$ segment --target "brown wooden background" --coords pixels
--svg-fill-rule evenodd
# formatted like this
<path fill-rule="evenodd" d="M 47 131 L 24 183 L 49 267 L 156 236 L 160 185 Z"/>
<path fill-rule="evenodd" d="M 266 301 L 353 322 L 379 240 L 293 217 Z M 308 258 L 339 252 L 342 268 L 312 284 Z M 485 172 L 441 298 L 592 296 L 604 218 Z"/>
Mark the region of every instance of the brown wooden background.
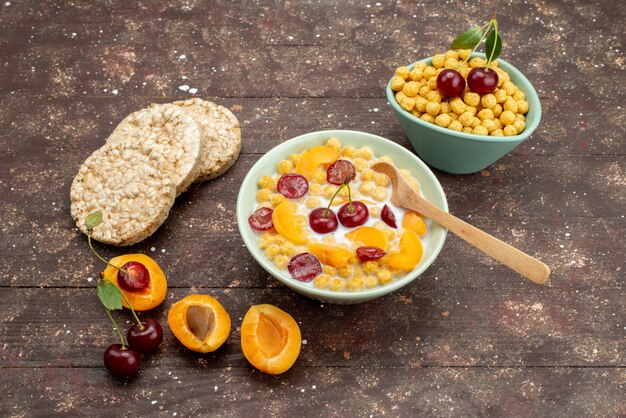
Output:
<path fill-rule="evenodd" d="M 231 1 L 9 1 L 0 5 L 0 415 L 30 416 L 71 415 L 256 416 L 626 416 L 626 290 L 625 286 L 626 182 L 624 26 L 626 3 L 618 1 L 437 2 L 433 1 Z M 287 290 L 264 272 L 244 248 L 235 224 L 235 203 L 239 182 L 258 157 L 289 137 L 315 130 L 342 128 L 373 132 L 409 146 L 384 99 L 383 86 L 395 67 L 443 51 L 455 34 L 488 17 L 496 9 L 504 41 L 503 57 L 524 72 L 540 93 L 544 114 L 540 127 L 526 143 L 480 174 L 457 176 L 437 172 L 452 212 L 547 262 L 554 271 L 548 287 L 535 286 L 451 236 L 434 265 L 413 284 L 380 300 L 356 306 L 321 305 Z M 166 302 L 153 314 L 163 323 L 172 302 L 192 292 L 206 292 L 218 298 L 232 315 L 234 330 L 226 345 L 214 354 L 196 355 L 179 346 L 167 328 L 161 351 L 144 361 L 140 375 L 129 384 L 110 377 L 102 365 L 102 352 L 116 337 L 95 295 L 93 280 L 101 267 L 69 216 L 69 185 L 81 162 L 99 146 L 123 116 L 150 103 L 189 97 L 180 85 L 198 89 L 197 95 L 227 106 L 239 117 L 243 132 L 243 152 L 236 165 L 221 179 L 197 186 L 179 198 L 167 222 L 148 241 L 127 249 L 98 246 L 107 257 L 130 251 L 152 254 L 168 275 L 170 288 Z M 283 376 L 271 377 L 255 372 L 240 352 L 237 328 L 249 305 L 273 302 L 298 319 L 306 344 L 296 365 Z"/>

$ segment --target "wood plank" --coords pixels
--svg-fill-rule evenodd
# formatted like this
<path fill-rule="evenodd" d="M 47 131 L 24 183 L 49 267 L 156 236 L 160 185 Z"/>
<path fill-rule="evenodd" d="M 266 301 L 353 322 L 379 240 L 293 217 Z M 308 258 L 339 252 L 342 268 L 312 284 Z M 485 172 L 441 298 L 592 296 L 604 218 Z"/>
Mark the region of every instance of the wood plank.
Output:
<path fill-rule="evenodd" d="M 574 365 L 590 367 L 626 367 L 625 319 L 623 305 L 626 289 L 574 291 L 539 288 L 523 290 L 458 289 L 407 287 L 396 293 L 369 303 L 351 306 L 333 306 L 306 299 L 283 287 L 268 289 L 205 289 L 199 284 L 190 289 L 170 289 L 163 305 L 150 313 L 164 325 L 164 345 L 149 363 L 163 367 L 184 367 L 198 365 L 209 367 L 244 367 L 247 363 L 241 352 L 238 328 L 245 313 L 252 304 L 271 303 L 291 313 L 300 325 L 305 344 L 297 364 L 309 367 L 459 367 L 552 367 Z M 101 365 L 103 350 L 117 338 L 95 294 L 95 289 L 5 289 L 0 289 L 2 299 L 0 337 L 3 342 L 0 359 L 0 367 L 96 367 Z M 180 298 L 195 292 L 206 292 L 216 297 L 230 314 L 233 326 L 228 342 L 217 352 L 205 355 L 190 352 L 176 341 L 166 324 L 167 309 Z M 130 326 L 130 314 L 116 313 L 124 328 Z"/>
<path fill-rule="evenodd" d="M 389 416 L 404 417 L 427 416 L 453 417 L 520 416 L 623 416 L 626 412 L 622 401 L 625 382 L 624 369 L 604 368 L 402 368 L 398 369 L 358 368 L 294 368 L 285 375 L 274 377 L 262 375 L 247 368 L 213 368 L 200 366 L 192 368 L 149 367 L 129 384 L 113 379 L 102 369 L 0 369 L 0 375 L 3 401 L 0 405 L 0 414 L 7 416 L 95 415 L 134 416 L 138 414 L 181 417 L 204 415 L 223 417 L 322 416 L 331 417 L 356 416 Z"/>

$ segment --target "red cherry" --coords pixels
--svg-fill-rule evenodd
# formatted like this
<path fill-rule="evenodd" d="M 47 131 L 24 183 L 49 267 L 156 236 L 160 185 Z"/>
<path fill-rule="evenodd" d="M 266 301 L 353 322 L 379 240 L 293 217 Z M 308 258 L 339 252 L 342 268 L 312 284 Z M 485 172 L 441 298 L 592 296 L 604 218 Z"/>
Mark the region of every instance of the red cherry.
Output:
<path fill-rule="evenodd" d="M 343 226 L 350 227 L 355 227 L 363 225 L 367 220 L 369 216 L 369 212 L 367 206 L 363 203 L 359 201 L 354 201 L 343 204 L 338 212 L 338 217 L 339 221 Z"/>
<path fill-rule="evenodd" d="M 103 358 L 105 366 L 113 375 L 123 377 L 131 377 L 137 373 L 140 363 L 140 358 L 138 353 L 133 348 L 125 347 L 123 348 L 121 344 L 113 344 L 105 350 Z"/>
<path fill-rule="evenodd" d="M 288 269 L 293 278 L 298 281 L 309 282 L 322 273 L 321 265 L 318 259 L 313 255 L 309 253 L 302 253 L 293 257 L 288 264 Z"/>
<path fill-rule="evenodd" d="M 388 205 L 386 204 L 385 204 L 381 212 L 381 220 L 387 224 L 389 226 L 393 228 L 397 228 L 397 225 L 395 215 Z"/>
<path fill-rule="evenodd" d="M 124 290 L 130 292 L 138 292 L 148 287 L 150 280 L 150 275 L 148 270 L 141 262 L 131 261 L 121 267 L 117 275 L 119 286 Z"/>
<path fill-rule="evenodd" d="M 377 247 L 371 246 L 364 246 L 357 248 L 356 252 L 361 262 L 373 261 L 382 258 L 386 254 L 383 250 Z"/>
<path fill-rule="evenodd" d="M 132 348 L 141 353 L 148 353 L 157 349 L 161 342 L 163 337 L 163 331 L 158 321 L 151 318 L 145 318 L 140 320 L 143 327 L 142 330 L 137 323 L 133 324 L 129 329 L 127 333 L 127 339 L 128 343 Z"/>
<path fill-rule="evenodd" d="M 272 220 L 273 209 L 268 208 L 264 207 L 260 207 L 248 218 L 248 222 L 251 228 L 258 231 L 267 231 L 271 230 L 274 226 Z"/>
<path fill-rule="evenodd" d="M 346 160 L 337 160 L 328 167 L 327 172 L 327 182 L 336 185 L 340 185 L 348 183 L 356 178 L 356 172 L 354 167 L 352 163 Z"/>
<path fill-rule="evenodd" d="M 291 173 L 283 174 L 279 179 L 277 183 L 277 190 L 286 197 L 292 199 L 297 199 L 303 197 L 308 192 L 309 188 L 309 184 L 306 178 L 299 174 Z"/>
<path fill-rule="evenodd" d="M 453 97 L 458 96 L 465 90 L 466 82 L 462 75 L 457 71 L 453 69 L 445 69 L 439 73 L 436 80 L 436 84 L 439 91 L 444 97 Z"/>
<path fill-rule="evenodd" d="M 309 223 L 312 229 L 316 232 L 322 234 L 329 233 L 337 230 L 338 226 L 338 222 L 337 218 L 335 214 L 332 210 L 325 208 L 320 207 L 315 209 L 310 213 L 309 218 Z"/>
<path fill-rule="evenodd" d="M 482 95 L 492 93 L 497 88 L 499 80 L 498 74 L 495 70 L 482 67 L 475 67 L 468 73 L 467 81 L 470 91 Z"/>

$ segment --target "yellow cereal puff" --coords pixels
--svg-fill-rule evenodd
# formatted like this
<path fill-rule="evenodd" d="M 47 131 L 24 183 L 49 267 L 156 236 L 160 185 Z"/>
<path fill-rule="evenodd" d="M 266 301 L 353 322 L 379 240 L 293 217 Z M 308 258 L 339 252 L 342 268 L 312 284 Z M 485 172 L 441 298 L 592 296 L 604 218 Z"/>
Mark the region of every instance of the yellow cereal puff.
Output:
<path fill-rule="evenodd" d="M 326 143 L 327 146 L 338 151 L 341 147 L 341 142 L 336 138 L 329 138 Z"/>
<path fill-rule="evenodd" d="M 414 97 L 418 95 L 418 92 L 420 87 L 418 83 L 414 81 L 410 81 L 404 84 L 402 91 L 406 96 L 410 97 Z"/>
<path fill-rule="evenodd" d="M 499 118 L 500 117 L 503 110 L 502 105 L 498 103 L 498 104 L 495 105 L 492 110 L 495 118 Z"/>
<path fill-rule="evenodd" d="M 522 132 L 525 128 L 525 126 L 526 126 L 524 121 L 517 119 L 516 120 L 513 124 L 518 134 Z"/>
<path fill-rule="evenodd" d="M 427 66 L 423 71 L 423 77 L 427 80 L 431 78 L 437 74 L 436 70 L 435 68 L 431 66 Z"/>
<path fill-rule="evenodd" d="M 388 196 L 387 189 L 384 187 L 377 187 L 372 191 L 372 196 L 375 200 L 379 201 L 383 201 L 387 199 L 387 194 Z"/>
<path fill-rule="evenodd" d="M 281 203 L 285 201 L 286 201 L 286 197 L 283 195 L 279 193 L 275 193 L 271 195 L 270 200 L 273 206 L 277 206 Z"/>
<path fill-rule="evenodd" d="M 364 181 L 369 181 L 373 180 L 375 173 L 373 169 L 367 168 L 362 171 L 360 175 L 360 179 Z"/>
<path fill-rule="evenodd" d="M 290 258 L 302 252 L 304 252 L 297 248 L 294 244 L 290 242 L 286 242 L 286 243 L 280 246 L 281 252 L 281 253 L 290 257 Z"/>
<path fill-rule="evenodd" d="M 391 271 L 390 271 L 386 269 L 383 269 L 377 272 L 378 283 L 382 285 L 390 283 L 393 279 L 393 275 L 392 275 Z"/>
<path fill-rule="evenodd" d="M 488 108 L 483 108 L 485 109 L 480 110 L 477 115 L 478 117 L 481 121 L 488 120 L 492 120 L 495 118 L 494 114 L 492 110 Z"/>
<path fill-rule="evenodd" d="M 491 131 L 491 136 L 504 136 L 504 134 L 502 130 L 501 129 L 497 129 L 492 132 Z"/>
<path fill-rule="evenodd" d="M 376 277 L 374 276 L 369 276 L 365 278 L 364 281 L 365 288 L 370 289 L 378 286 L 378 281 Z"/>
<path fill-rule="evenodd" d="M 400 92 L 403 88 L 406 83 L 404 79 L 403 78 L 398 76 L 394 76 L 391 80 L 390 84 L 393 91 Z"/>
<path fill-rule="evenodd" d="M 364 286 L 364 282 L 362 278 L 356 278 L 356 277 L 347 281 L 346 286 L 347 284 L 347 290 L 350 291 L 357 291 L 362 290 Z"/>
<path fill-rule="evenodd" d="M 437 77 L 433 77 L 426 82 L 426 86 L 432 91 L 433 91 L 437 89 L 436 81 Z M 439 71 L 438 69 L 437 71 Z"/>
<path fill-rule="evenodd" d="M 432 66 L 435 68 L 439 68 L 443 67 L 445 60 L 445 55 L 441 54 L 436 54 L 432 59 Z"/>
<path fill-rule="evenodd" d="M 307 199 L 305 203 L 305 206 L 309 209 L 313 209 L 318 207 L 321 206 L 321 202 L 320 198 L 316 197 L 312 197 L 308 199 Z"/>
<path fill-rule="evenodd" d="M 330 284 L 331 280 L 329 276 L 325 274 L 322 274 L 315 278 L 314 282 L 313 280 L 313 285 L 318 288 L 323 289 L 324 289 L 328 288 L 329 284 Z"/>
<path fill-rule="evenodd" d="M 415 63 L 414 68 L 417 68 L 423 71 L 427 68 L 427 64 L 424 62 L 420 61 Z"/>
<path fill-rule="evenodd" d="M 322 241 L 325 243 L 330 244 L 334 244 L 336 243 L 336 239 L 334 235 L 330 234 L 326 234 L 322 237 Z"/>
<path fill-rule="evenodd" d="M 449 114 L 445 113 L 442 113 L 435 118 L 435 124 L 444 128 L 448 127 L 451 122 L 451 118 Z"/>
<path fill-rule="evenodd" d="M 275 190 L 276 184 L 274 180 L 271 176 L 262 176 L 259 180 L 258 184 L 261 189 L 269 189 L 273 191 Z"/>
<path fill-rule="evenodd" d="M 469 66 L 473 68 L 480 67 L 484 67 L 486 63 L 487 62 L 483 59 L 479 57 L 475 57 L 469 60 Z"/>
<path fill-rule="evenodd" d="M 256 196 L 256 198 L 257 202 L 262 203 L 268 201 L 272 195 L 272 191 L 269 189 L 265 188 L 257 191 Z"/>
<path fill-rule="evenodd" d="M 467 110 L 467 106 L 460 97 L 456 97 L 451 100 L 450 101 L 450 106 L 453 112 L 459 115 L 463 113 Z"/>
<path fill-rule="evenodd" d="M 489 64 L 489 68 L 493 68 L 494 69 L 499 67 L 499 62 L 496 60 L 493 61 Z"/>
<path fill-rule="evenodd" d="M 446 113 L 446 114 L 451 112 L 451 107 L 449 102 L 445 101 L 440 103 L 441 108 L 440 109 L 440 114 Z"/>
<path fill-rule="evenodd" d="M 413 81 L 417 81 L 415 82 L 422 80 L 423 76 L 423 72 L 422 69 L 415 67 L 410 71 L 409 78 Z"/>
<path fill-rule="evenodd" d="M 311 183 L 316 183 L 320 185 L 326 184 L 326 172 L 322 169 L 318 169 L 312 174 L 311 179 Z"/>
<path fill-rule="evenodd" d="M 427 93 L 426 98 L 429 102 L 434 102 L 441 103 L 442 99 L 442 98 L 439 92 L 434 90 Z"/>
<path fill-rule="evenodd" d="M 271 260 L 272 260 L 277 256 L 280 254 L 280 247 L 276 244 L 274 243 L 267 246 L 264 252 L 266 257 Z"/>
<path fill-rule="evenodd" d="M 352 159 L 352 164 L 353 164 L 357 172 L 361 172 L 369 167 L 369 162 L 365 159 L 359 157 Z"/>
<path fill-rule="evenodd" d="M 379 163 L 380 162 L 386 162 L 392 164 L 393 164 L 393 160 L 388 156 L 385 155 L 378 158 Z"/>
<path fill-rule="evenodd" d="M 510 111 L 514 113 L 517 113 L 518 111 L 518 107 L 517 102 L 513 99 L 508 99 L 503 105 L 504 110 L 506 111 Z"/>
<path fill-rule="evenodd" d="M 428 100 L 420 96 L 415 98 L 415 109 L 420 112 L 422 113 L 426 112 L 426 105 L 428 104 Z"/>
<path fill-rule="evenodd" d="M 380 207 L 374 206 L 369 208 L 369 212 L 370 216 L 374 218 L 378 218 L 380 215 L 381 211 Z"/>
<path fill-rule="evenodd" d="M 497 100 L 494 94 L 489 93 L 481 97 L 481 103 L 483 107 L 488 109 L 492 109 L 496 106 L 497 102 Z"/>
<path fill-rule="evenodd" d="M 322 272 L 330 276 L 335 276 L 337 273 L 337 269 L 329 265 L 323 264 L 322 265 Z"/>
<path fill-rule="evenodd" d="M 458 66 L 458 60 L 454 58 L 450 57 L 452 58 L 447 58 L 444 62 L 444 67 L 448 69 L 456 69 Z"/>
<path fill-rule="evenodd" d="M 388 228 L 383 231 L 387 237 L 389 241 L 393 240 L 395 237 L 395 233 L 393 229 Z"/>
<path fill-rule="evenodd" d="M 434 117 L 438 115 L 441 109 L 440 103 L 434 102 L 429 102 L 426 106 L 426 112 L 433 117 L 433 121 L 434 121 Z"/>
<path fill-rule="evenodd" d="M 259 238 L 258 245 L 261 250 L 266 249 L 269 245 L 273 243 L 273 235 L 269 233 L 264 233 L 259 236 Z"/>
<path fill-rule="evenodd" d="M 504 111 L 503 111 L 499 119 L 504 126 L 512 124 L 516 119 L 515 115 L 512 111 L 506 110 Z"/>
<path fill-rule="evenodd" d="M 345 266 L 337 269 L 337 273 L 340 277 L 344 278 L 348 278 L 352 277 L 354 271 L 354 267 L 349 264 Z"/>
<path fill-rule="evenodd" d="M 489 133 L 488 129 L 485 127 L 481 125 L 477 125 L 479 126 L 474 127 L 472 132 L 473 134 L 482 135 L 488 135 Z"/>
<path fill-rule="evenodd" d="M 390 183 L 390 178 L 386 175 L 382 173 L 375 173 L 374 176 L 374 183 L 378 186 L 385 187 L 389 185 Z"/>
<path fill-rule="evenodd" d="M 458 55 L 459 59 L 464 60 L 468 58 L 471 54 L 471 49 L 462 49 L 458 50 Z"/>
<path fill-rule="evenodd" d="M 345 157 L 352 158 L 356 156 L 357 152 L 356 148 L 352 146 L 345 146 L 345 147 L 341 149 L 341 155 Z"/>
<path fill-rule="evenodd" d="M 347 199 L 351 193 L 353 199 L 355 196 L 355 194 L 350 185 L 347 186 L 342 188 L 337 196 Z"/>
<path fill-rule="evenodd" d="M 518 110 L 519 113 L 521 114 L 525 114 L 527 113 L 529 109 L 529 105 L 527 101 L 522 99 L 523 100 L 517 100 Z"/>
<path fill-rule="evenodd" d="M 362 266 L 364 273 L 369 274 L 376 273 L 374 272 L 378 271 L 379 267 L 378 263 L 375 261 L 368 261 L 364 263 L 363 262 Z"/>
<path fill-rule="evenodd" d="M 470 92 L 466 92 L 463 96 L 463 100 L 466 105 L 471 106 L 477 106 L 480 102 L 480 97 L 481 96 L 476 93 Z"/>
<path fill-rule="evenodd" d="M 370 147 L 366 146 L 359 148 L 357 152 L 357 157 L 361 158 L 365 160 L 370 160 L 373 156 L 373 151 Z"/>
<path fill-rule="evenodd" d="M 281 160 L 277 165 L 277 170 L 280 174 L 284 174 L 289 173 L 294 169 L 293 163 L 289 160 Z"/>
<path fill-rule="evenodd" d="M 481 120 L 477 117 L 473 117 L 471 122 L 470 127 L 475 128 L 481 125 Z"/>
<path fill-rule="evenodd" d="M 422 116 L 423 113 L 418 111 L 414 108 L 411 112 L 412 115 L 418 118 Z"/>
<path fill-rule="evenodd" d="M 473 128 L 472 128 L 468 126 L 466 127 L 464 127 L 463 130 L 464 133 L 471 133 L 473 132 Z"/>
<path fill-rule="evenodd" d="M 281 254 L 275 257 L 273 261 L 276 267 L 282 270 L 286 269 L 290 259 L 287 255 Z"/>
<path fill-rule="evenodd" d="M 426 122 L 433 123 L 434 123 L 434 117 L 431 115 L 427 113 L 424 113 L 421 117 L 420 115 L 420 119 Z"/>
<path fill-rule="evenodd" d="M 310 183 L 309 186 L 309 195 L 314 196 L 320 196 L 322 193 L 322 187 L 320 184 Z"/>
<path fill-rule="evenodd" d="M 404 66 L 403 66 L 396 68 L 395 74 L 400 77 L 401 77 L 406 80 L 409 76 L 410 71 L 408 67 Z"/>
<path fill-rule="evenodd" d="M 490 133 L 497 129 L 497 125 L 495 121 L 496 120 L 491 120 L 487 119 L 482 121 L 481 125 L 486 128 L 489 133 Z"/>
<path fill-rule="evenodd" d="M 506 125 L 503 130 L 504 135 L 507 136 L 514 136 L 518 134 L 516 127 L 513 125 Z"/>
<path fill-rule="evenodd" d="M 472 69 L 472 68 L 468 66 L 466 67 L 462 67 L 459 71 L 459 72 L 463 78 L 467 79 L 468 76 Z"/>
<path fill-rule="evenodd" d="M 304 215 L 296 215 L 295 219 L 297 224 L 302 226 L 307 224 L 308 220 L 306 216 Z"/>
<path fill-rule="evenodd" d="M 447 127 L 449 129 L 451 129 L 455 131 L 461 131 L 463 128 L 463 124 L 457 120 L 455 120 L 451 122 L 450 123 Z"/>
<path fill-rule="evenodd" d="M 425 86 L 421 87 L 419 91 L 419 96 L 425 98 L 426 96 L 431 90 L 426 84 Z"/>
<path fill-rule="evenodd" d="M 472 112 L 468 111 L 465 112 L 459 116 L 458 121 L 465 127 L 469 127 L 471 124 L 474 117 L 473 116 Z"/>
<path fill-rule="evenodd" d="M 360 186 L 359 188 L 359 192 L 362 194 L 367 196 L 367 195 L 371 194 L 374 189 L 374 185 L 372 183 L 368 182 L 363 182 Z"/>
<path fill-rule="evenodd" d="M 406 98 L 400 102 L 400 106 L 405 110 L 409 112 L 411 112 L 413 109 L 415 105 L 415 100 L 412 98 L 408 98 L 409 97 Z"/>
<path fill-rule="evenodd" d="M 511 96 L 515 93 L 516 87 L 512 82 L 507 80 L 503 83 L 502 88 L 506 93 L 509 96 Z"/>
<path fill-rule="evenodd" d="M 338 187 L 334 185 L 328 185 L 324 187 L 323 192 L 324 197 L 328 199 L 331 199 L 337 190 Z"/>
<path fill-rule="evenodd" d="M 508 97 L 505 90 L 499 88 L 495 90 L 493 94 L 495 96 L 497 103 L 502 104 L 508 99 Z"/>
<path fill-rule="evenodd" d="M 341 291 L 345 290 L 346 285 L 345 281 L 344 281 L 340 279 L 333 279 L 329 286 L 330 290 L 335 291 Z"/>

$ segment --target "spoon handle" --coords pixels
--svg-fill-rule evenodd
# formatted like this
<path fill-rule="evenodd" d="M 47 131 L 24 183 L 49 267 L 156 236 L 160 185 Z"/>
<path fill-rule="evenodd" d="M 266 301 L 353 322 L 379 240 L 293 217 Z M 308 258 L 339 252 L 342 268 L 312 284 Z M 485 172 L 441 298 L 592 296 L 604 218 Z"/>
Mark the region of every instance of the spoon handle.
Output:
<path fill-rule="evenodd" d="M 456 217 L 444 211 L 425 199 L 420 198 L 418 199 L 411 199 L 411 209 L 421 213 L 430 218 L 464 240 L 507 266 L 532 281 L 539 284 L 543 284 L 547 281 L 550 274 L 550 268 L 542 262 Z"/>

